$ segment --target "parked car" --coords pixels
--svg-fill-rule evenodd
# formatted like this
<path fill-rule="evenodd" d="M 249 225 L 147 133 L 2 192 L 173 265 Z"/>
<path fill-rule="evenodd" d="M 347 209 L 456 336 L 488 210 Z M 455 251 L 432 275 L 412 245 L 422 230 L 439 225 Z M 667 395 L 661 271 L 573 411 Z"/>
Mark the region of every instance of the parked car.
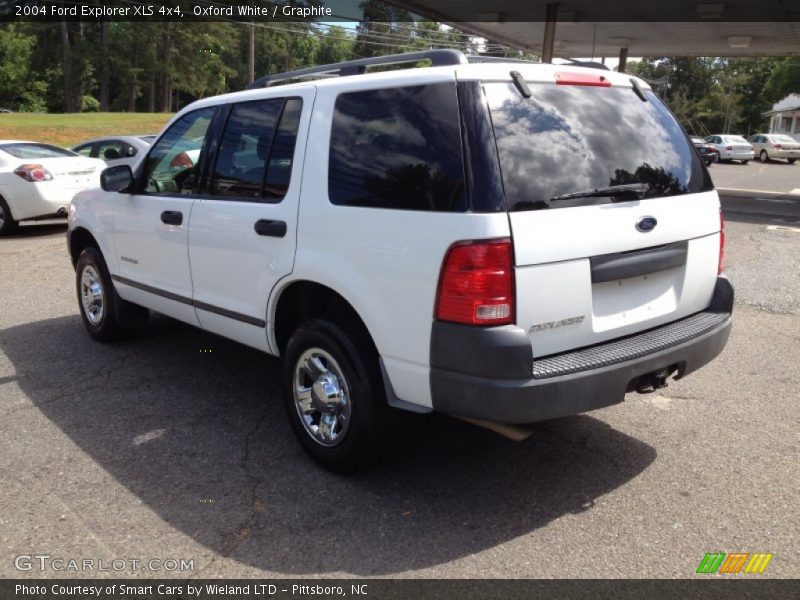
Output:
<path fill-rule="evenodd" d="M 719 160 L 719 153 L 715 147 L 709 144 L 701 137 L 691 137 L 691 141 L 707 167 Z"/>
<path fill-rule="evenodd" d="M 137 136 L 119 136 L 98 138 L 86 141 L 73 147 L 73 151 L 79 154 L 104 160 L 108 166 L 127 164 L 133 167 L 147 151 L 156 137 L 155 135 L 141 135 Z"/>
<path fill-rule="evenodd" d="M 0 108 L 0 114 L 11 114 L 15 111 L 5 108 Z"/>
<path fill-rule="evenodd" d="M 705 138 L 706 142 L 715 147 L 719 154 L 719 161 L 725 161 L 740 160 L 744 165 L 754 158 L 754 150 L 752 145 L 746 140 L 741 135 L 712 135 Z"/>
<path fill-rule="evenodd" d="M 569 66 L 518 62 L 471 64 L 461 52 L 440 50 L 354 61 L 257 80 L 254 90 L 196 101 L 176 114 L 134 173 L 125 165 L 104 170 L 101 190 L 88 190 L 75 197 L 68 233 L 79 310 L 88 333 L 100 342 L 112 341 L 145 322 L 151 309 L 284 359 L 284 400 L 290 425 L 304 449 L 324 466 L 346 471 L 376 460 L 402 429 L 403 412 L 437 411 L 484 421 L 517 424 L 575 414 L 621 402 L 627 391 L 650 392 L 703 366 L 722 350 L 730 333 L 733 290 L 721 273 L 724 240 L 719 200 L 706 168 L 670 111 L 644 81 L 621 73 Z M 364 68 L 389 61 L 412 64 L 427 57 L 434 66 L 363 74 Z M 175 158 L 201 140 L 199 161 L 175 168 Z"/>
<path fill-rule="evenodd" d="M 56 217 L 65 217 L 73 195 L 77 192 L 92 186 L 99 187 L 99 176 L 105 165 L 102 161 L 77 155 L 71 151 L 52 145 L 28 141 L 2 140 L 0 144 L 0 235 L 5 235 L 15 230 L 19 221 Z"/>
<path fill-rule="evenodd" d="M 756 154 L 762 162 L 768 162 L 772 159 L 785 159 L 788 163 L 793 164 L 800 156 L 800 142 L 785 134 L 756 134 L 747 139 L 753 146 Z"/>

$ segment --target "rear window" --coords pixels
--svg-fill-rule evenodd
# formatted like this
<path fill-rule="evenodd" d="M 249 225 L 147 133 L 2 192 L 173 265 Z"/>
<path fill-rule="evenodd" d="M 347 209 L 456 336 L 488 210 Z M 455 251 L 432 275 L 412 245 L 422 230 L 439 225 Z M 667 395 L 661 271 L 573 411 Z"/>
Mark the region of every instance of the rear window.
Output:
<path fill-rule="evenodd" d="M 748 144 L 749 142 L 742 137 L 740 136 L 723 136 L 723 140 L 727 143 L 731 143 Z"/>
<path fill-rule="evenodd" d="M 332 126 L 329 165 L 329 197 L 332 203 L 340 205 L 392 209 L 432 211 L 465 211 L 467 207 L 457 94 L 454 82 L 344 93 L 336 99 Z"/>
<path fill-rule="evenodd" d="M 607 196 L 550 201 L 558 196 L 624 184 L 647 184 L 649 190 L 641 197 L 646 198 L 693 193 L 713 189 L 710 177 L 683 130 L 663 103 L 650 90 L 642 90 L 648 100 L 643 102 L 631 88 L 568 86 L 552 84 L 529 84 L 533 96 L 525 99 L 512 83 L 487 83 L 485 88 L 493 121 L 508 210 L 523 210 L 555 208 L 611 202 L 611 198 Z"/>
<path fill-rule="evenodd" d="M 26 159 L 46 158 L 69 157 L 78 156 L 74 152 L 52 145 L 36 143 L 13 143 L 9 144 L 4 144 L 0 145 L 0 149 L 17 158 Z"/>
<path fill-rule="evenodd" d="M 771 139 L 772 139 L 773 142 L 778 143 L 794 143 L 797 141 L 796 140 L 786 135 L 773 135 Z"/>

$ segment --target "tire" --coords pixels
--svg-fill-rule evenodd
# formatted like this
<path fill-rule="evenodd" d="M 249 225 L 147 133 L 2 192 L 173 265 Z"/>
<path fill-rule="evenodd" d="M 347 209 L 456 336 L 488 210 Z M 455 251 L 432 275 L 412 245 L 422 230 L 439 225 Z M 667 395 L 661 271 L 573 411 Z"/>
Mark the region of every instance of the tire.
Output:
<path fill-rule="evenodd" d="M 76 289 L 79 308 L 84 325 L 91 336 L 100 342 L 110 342 L 123 338 L 135 328 L 144 324 L 149 313 L 146 309 L 121 299 L 117 294 L 105 262 L 99 250 L 94 247 L 87 247 L 81 253 L 76 264 Z"/>
<path fill-rule="evenodd" d="M 292 429 L 304 450 L 319 464 L 335 472 L 352 472 L 379 462 L 391 448 L 402 423 L 403 414 L 387 405 L 376 349 L 361 328 L 346 319 L 318 318 L 306 322 L 293 333 L 287 345 L 284 362 L 285 404 Z M 298 392 L 303 387 L 305 394 Z"/>
<path fill-rule="evenodd" d="M 766 151 L 767 150 L 762 150 L 759 155 L 760 162 L 767 163 L 771 160 L 770 159 Z"/>
<path fill-rule="evenodd" d="M 6 201 L 0 196 L 0 235 L 9 235 L 16 231 L 18 227 L 18 221 L 14 220 L 10 209 Z"/>
<path fill-rule="evenodd" d="M 788 164 L 794 164 L 796 160 L 795 158 L 789 158 L 791 159 L 787 159 Z"/>
<path fill-rule="evenodd" d="M 744 165 L 746 165 L 751 161 L 747 160 L 743 160 L 740 162 Z"/>

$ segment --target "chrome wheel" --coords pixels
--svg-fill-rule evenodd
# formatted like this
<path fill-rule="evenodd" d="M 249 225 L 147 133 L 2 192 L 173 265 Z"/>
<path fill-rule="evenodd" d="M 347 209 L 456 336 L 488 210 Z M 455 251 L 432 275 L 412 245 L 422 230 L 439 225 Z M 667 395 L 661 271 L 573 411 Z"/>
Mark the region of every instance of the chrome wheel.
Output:
<path fill-rule="evenodd" d="M 333 357 L 327 351 L 314 347 L 302 353 L 295 364 L 293 380 L 293 393 L 296 410 L 306 431 L 315 442 L 323 446 L 330 447 L 335 446 L 341 442 L 348 430 L 351 418 L 351 405 L 349 388 L 341 368 Z"/>
<path fill-rule="evenodd" d="M 767 152 L 764 150 L 762 150 L 760 154 L 760 160 L 765 163 L 769 161 L 769 158 Z"/>
<path fill-rule="evenodd" d="M 84 313 L 88 321 L 93 325 L 98 325 L 102 322 L 104 314 L 105 299 L 103 285 L 95 266 L 87 265 L 84 269 L 81 275 L 81 300 Z"/>

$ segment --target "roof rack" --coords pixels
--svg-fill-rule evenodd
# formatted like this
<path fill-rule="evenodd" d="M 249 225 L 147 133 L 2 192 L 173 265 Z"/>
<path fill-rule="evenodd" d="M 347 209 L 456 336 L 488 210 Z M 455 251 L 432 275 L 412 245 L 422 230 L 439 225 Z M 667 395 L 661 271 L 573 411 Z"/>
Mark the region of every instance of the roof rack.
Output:
<path fill-rule="evenodd" d="M 462 52 L 450 49 L 431 50 L 367 58 L 313 67 L 261 77 L 248 86 L 248 89 L 264 87 L 283 81 L 315 77 L 356 75 L 365 73 L 368 67 L 372 66 L 389 65 L 417 62 L 423 60 L 430 60 L 433 66 L 443 66 L 465 64 L 469 61 Z"/>

